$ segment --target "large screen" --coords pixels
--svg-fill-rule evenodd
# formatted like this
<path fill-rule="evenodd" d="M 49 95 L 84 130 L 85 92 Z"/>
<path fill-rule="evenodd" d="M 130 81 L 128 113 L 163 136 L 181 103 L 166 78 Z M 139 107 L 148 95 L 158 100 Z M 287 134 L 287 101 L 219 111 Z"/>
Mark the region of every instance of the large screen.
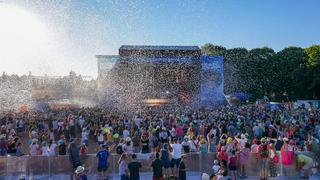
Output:
<path fill-rule="evenodd" d="M 200 102 L 200 106 L 205 107 L 211 107 L 220 104 L 225 100 L 224 91 L 224 75 L 223 70 L 224 72 L 223 63 L 223 57 L 221 56 L 201 56 L 200 61 L 201 59 L 201 84 L 200 99 L 199 97 Z"/>

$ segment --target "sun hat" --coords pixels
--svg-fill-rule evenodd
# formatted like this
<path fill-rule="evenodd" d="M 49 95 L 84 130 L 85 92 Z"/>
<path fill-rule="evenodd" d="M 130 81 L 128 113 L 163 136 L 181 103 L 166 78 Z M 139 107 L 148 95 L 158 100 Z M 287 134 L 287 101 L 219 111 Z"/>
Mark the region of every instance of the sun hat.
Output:
<path fill-rule="evenodd" d="M 287 137 L 285 137 L 284 136 L 283 141 L 289 141 Z"/>
<path fill-rule="evenodd" d="M 82 166 L 78 166 L 75 171 L 76 174 L 79 174 L 84 172 L 85 168 Z"/>
<path fill-rule="evenodd" d="M 129 138 L 128 136 L 126 139 L 126 142 L 130 142 L 131 140 L 130 136 Z"/>

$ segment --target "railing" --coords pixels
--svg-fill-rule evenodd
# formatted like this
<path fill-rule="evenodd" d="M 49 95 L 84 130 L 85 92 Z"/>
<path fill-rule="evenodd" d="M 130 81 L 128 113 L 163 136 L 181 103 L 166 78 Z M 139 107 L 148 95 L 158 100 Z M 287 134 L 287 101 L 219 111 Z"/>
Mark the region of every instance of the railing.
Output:
<path fill-rule="evenodd" d="M 57 156 L 53 157 L 35 156 L 28 156 L 16 157 L 10 156 L 12 157 L 0 157 L 0 177 L 12 177 L 25 176 L 27 177 L 32 176 L 43 175 L 50 176 L 54 175 L 65 174 L 64 175 L 73 173 L 73 171 L 68 156 Z M 215 153 L 202 154 L 198 153 L 192 153 L 187 156 L 186 161 L 187 172 L 201 172 L 212 173 L 213 161 L 217 158 Z M 87 175 L 93 174 L 97 174 L 97 157 L 92 154 L 81 157 L 81 161 L 86 170 Z M 259 176 L 259 161 L 257 159 L 255 154 L 251 154 L 246 168 L 247 174 L 250 176 Z M 119 155 L 113 154 L 109 157 L 109 163 L 108 174 L 118 175 L 118 163 Z M 152 172 L 151 166 L 151 162 L 154 157 L 152 154 L 149 158 L 145 155 L 138 155 L 138 159 L 142 164 L 143 167 L 140 172 Z M 287 174 L 292 176 L 296 175 L 295 167 L 296 166 L 287 167 Z M 283 168 L 280 160 L 277 166 L 278 172 L 281 174 Z M 312 157 L 314 156 L 311 153 L 303 152 Z"/>

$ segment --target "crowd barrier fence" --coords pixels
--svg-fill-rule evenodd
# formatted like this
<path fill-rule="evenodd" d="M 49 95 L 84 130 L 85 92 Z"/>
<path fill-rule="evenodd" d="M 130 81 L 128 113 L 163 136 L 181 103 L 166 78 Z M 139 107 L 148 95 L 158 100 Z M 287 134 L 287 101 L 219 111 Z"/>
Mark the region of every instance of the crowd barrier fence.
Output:
<path fill-rule="evenodd" d="M 16 157 L 12 156 L 0 157 L 0 176 L 5 177 L 13 177 L 26 176 L 24 177 L 44 175 L 49 176 L 63 174 L 69 174 L 73 173 L 70 161 L 68 156 L 56 156 L 52 157 L 40 156 L 27 156 Z M 216 158 L 216 153 L 209 153 L 205 154 L 197 153 L 189 153 L 186 158 L 186 163 L 187 171 L 190 172 L 212 173 L 213 162 Z M 98 160 L 95 154 L 89 154 L 81 157 L 81 161 L 86 170 L 87 175 L 97 174 L 97 168 Z M 246 169 L 248 176 L 259 176 L 259 161 L 257 158 L 256 154 L 250 154 Z M 142 164 L 143 168 L 139 172 L 152 172 L 151 163 L 154 156 L 153 154 L 147 155 L 138 154 L 138 159 Z M 109 158 L 109 163 L 108 174 L 118 175 L 118 165 L 119 155 L 113 153 Z M 295 167 L 294 165 L 286 168 L 287 171 L 287 175 L 293 176 L 296 175 Z M 281 158 L 277 166 L 277 171 L 281 174 L 283 168 L 281 164 Z M 309 156 L 313 157 L 313 154 L 306 152 L 302 152 Z"/>

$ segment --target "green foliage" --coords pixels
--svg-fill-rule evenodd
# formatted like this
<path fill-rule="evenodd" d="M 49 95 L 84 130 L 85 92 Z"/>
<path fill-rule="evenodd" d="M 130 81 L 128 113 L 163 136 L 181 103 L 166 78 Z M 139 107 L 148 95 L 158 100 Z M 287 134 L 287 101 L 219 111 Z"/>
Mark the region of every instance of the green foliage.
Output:
<path fill-rule="evenodd" d="M 305 49 L 306 54 L 308 55 L 308 61 L 307 65 L 309 69 L 311 78 L 311 82 L 308 87 L 312 93 L 312 96 L 315 97 L 320 97 L 320 45 L 314 45 L 310 47 Z"/>
<path fill-rule="evenodd" d="M 201 47 L 202 51 L 202 54 L 206 55 L 219 56 L 225 56 L 226 54 L 226 48 L 222 46 L 215 45 L 208 43 Z"/>
<path fill-rule="evenodd" d="M 227 49 L 224 47 L 211 44 L 205 44 L 202 48 L 202 53 L 206 55 L 215 55 L 224 56 L 225 60 L 224 64 L 225 74 L 225 93 L 228 94 L 236 92 L 248 92 L 252 94 L 254 98 L 260 98 L 264 96 L 267 96 L 273 100 L 279 101 L 283 100 L 310 99 L 320 99 L 320 45 L 315 45 L 305 49 L 298 47 L 288 47 L 276 53 L 274 50 L 268 47 L 256 48 L 249 51 L 244 48 L 239 48 Z"/>

